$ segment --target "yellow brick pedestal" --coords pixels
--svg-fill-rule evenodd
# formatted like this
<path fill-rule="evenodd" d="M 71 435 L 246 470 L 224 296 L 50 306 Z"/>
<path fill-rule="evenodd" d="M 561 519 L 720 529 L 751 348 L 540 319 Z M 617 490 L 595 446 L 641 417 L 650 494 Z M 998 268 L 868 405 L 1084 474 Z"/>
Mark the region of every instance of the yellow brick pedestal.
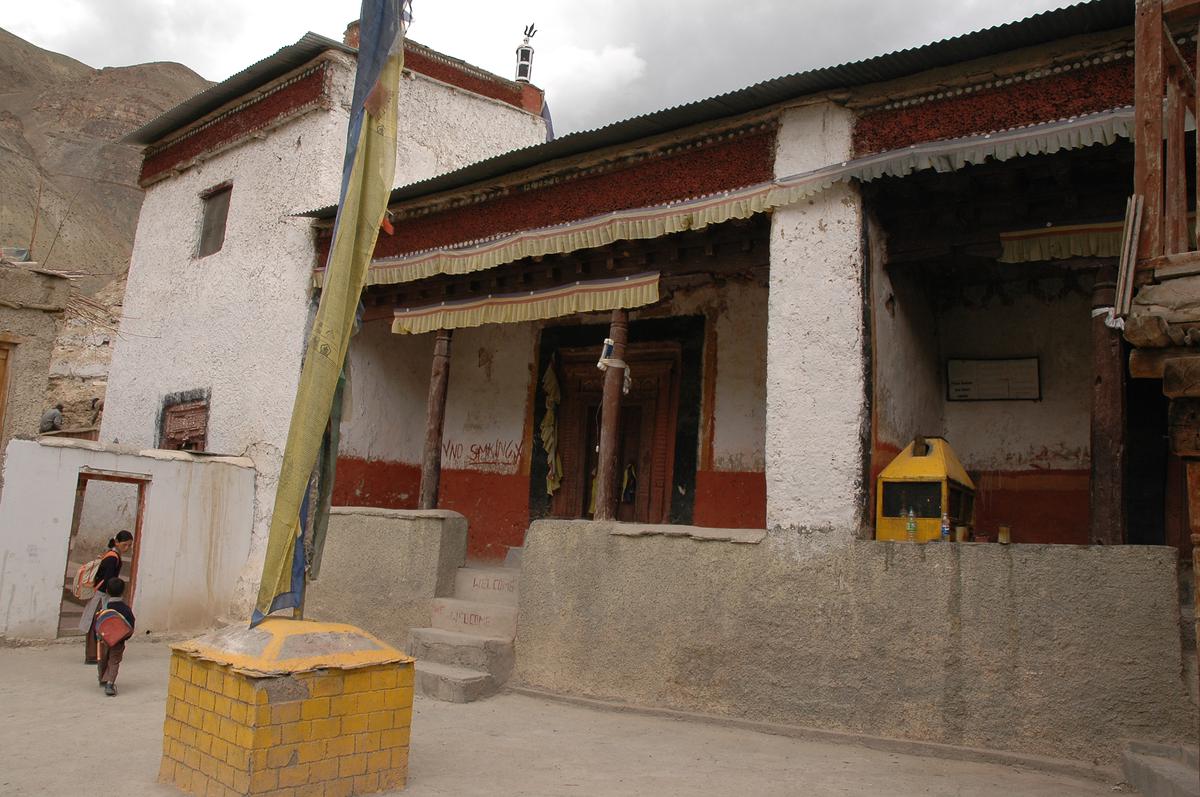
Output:
<path fill-rule="evenodd" d="M 402 789 L 406 782 L 413 693 L 413 661 L 368 633 L 350 626 L 269 618 L 256 628 L 232 627 L 173 647 L 159 780 L 197 796 L 264 795 L 271 797 L 339 797 Z"/>

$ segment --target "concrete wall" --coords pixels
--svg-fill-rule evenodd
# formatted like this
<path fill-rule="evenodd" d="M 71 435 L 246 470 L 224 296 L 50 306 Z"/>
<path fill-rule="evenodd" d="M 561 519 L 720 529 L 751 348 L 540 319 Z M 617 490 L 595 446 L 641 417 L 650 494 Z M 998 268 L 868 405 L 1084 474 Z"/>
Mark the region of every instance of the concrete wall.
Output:
<path fill-rule="evenodd" d="M 164 395 L 194 389 L 211 390 L 208 450 L 251 458 L 258 474 L 253 538 L 237 597 L 239 608 L 248 608 L 256 592 L 309 316 L 310 274 L 315 258 L 310 220 L 289 214 L 337 203 L 353 73 L 351 60 L 336 57 L 332 80 L 333 109 L 312 111 L 259 139 L 252 139 L 216 155 L 181 174 L 152 185 L 145 195 L 134 244 L 120 340 L 114 353 L 100 440 L 128 445 L 153 446 Z M 410 183 L 506 150 L 544 141 L 544 123 L 537 116 L 411 73 L 402 84 L 396 184 Z M 228 180 L 233 182 L 225 242 L 221 251 L 201 259 L 195 258 L 201 214 L 201 191 Z"/>
<path fill-rule="evenodd" d="M 358 626 L 402 649 L 407 645 L 409 628 L 430 626 L 432 599 L 453 595 L 455 571 L 466 562 L 467 522 L 460 514 L 444 510 L 412 511 L 356 507 L 335 507 L 332 511 L 318 579 L 310 583 L 305 615 L 311 619 L 342 622 Z"/>
<path fill-rule="evenodd" d="M 539 521 L 530 528 L 523 557 L 515 682 L 555 692 L 793 725 L 1115 763 L 1123 738 L 1195 741 L 1196 718 L 1183 683 L 1175 550 L 1137 546 L 909 545 L 860 541 L 799 558 L 778 534 L 757 545 L 703 542 L 683 537 L 612 535 L 612 525 L 577 521 Z"/>
<path fill-rule="evenodd" d="M 766 450 L 767 528 L 799 531 L 806 547 L 846 543 L 860 533 L 862 527 L 864 439 L 868 424 L 863 342 L 863 269 L 861 201 L 856 187 L 840 183 L 806 201 L 776 210 L 772 218 L 766 407 Z M 789 110 L 782 115 L 774 173 L 784 177 L 849 159 L 851 149 L 852 113 L 826 103 Z"/>
<path fill-rule="evenodd" d="M 136 544 L 137 578 L 133 607 L 138 619 L 138 632 L 192 630 L 207 626 L 226 613 L 249 547 L 254 501 L 254 473 L 251 461 L 243 458 L 200 457 L 178 452 L 131 452 L 82 441 L 11 441 L 5 465 L 8 487 L 0 498 L 0 637 L 53 639 L 57 633 L 77 483 L 82 468 L 149 477 L 143 526 Z"/>
<path fill-rule="evenodd" d="M 0 266 L 0 296 L 7 304 L 0 304 L 0 345 L 10 344 L 7 380 L 0 383 L 0 445 L 0 467 L 9 440 L 15 437 L 31 438 L 37 435 L 41 416 L 47 408 L 46 400 L 49 366 L 62 310 L 66 307 L 71 283 L 64 278 L 42 274 L 20 267 Z M 0 475 L 0 488 L 4 481 Z"/>

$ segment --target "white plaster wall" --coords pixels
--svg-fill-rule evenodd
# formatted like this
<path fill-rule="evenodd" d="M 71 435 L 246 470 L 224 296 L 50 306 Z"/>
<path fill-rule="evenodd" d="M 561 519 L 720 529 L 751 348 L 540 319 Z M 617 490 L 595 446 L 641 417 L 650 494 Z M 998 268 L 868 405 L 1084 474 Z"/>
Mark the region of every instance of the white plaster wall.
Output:
<path fill-rule="evenodd" d="M 357 336 L 352 337 L 349 352 L 349 392 L 344 402 L 339 453 L 343 456 L 416 464 L 420 462 L 426 423 L 426 406 L 431 367 L 434 335 L 397 335 L 392 333 L 390 319 L 366 322 Z M 457 365 L 452 353 L 452 366 Z"/>
<path fill-rule="evenodd" d="M 878 441 L 903 448 L 917 435 L 943 435 L 944 384 L 939 355 L 937 320 L 931 303 L 911 272 L 898 268 L 885 268 L 886 257 L 878 230 L 873 228 L 871 238 L 871 261 L 873 308 L 874 408 L 876 423 L 875 435 Z"/>
<path fill-rule="evenodd" d="M 101 440 L 153 447 L 162 398 L 169 393 L 197 388 L 211 389 L 208 450 L 251 457 L 259 475 L 250 559 L 246 563 L 234 612 L 247 611 L 257 589 L 277 478 L 299 372 L 309 308 L 309 276 L 315 259 L 310 221 L 288 214 L 337 203 L 353 75 L 351 62 L 341 58 L 334 69 L 335 105 L 329 112 L 315 111 L 280 127 L 262 139 L 245 142 L 148 189 L 135 238 L 120 335 L 113 357 Z M 402 87 L 396 184 L 414 182 L 506 150 L 544 141 L 544 123 L 532 114 L 411 74 Z M 225 242 L 221 252 L 195 260 L 203 190 L 227 180 L 233 183 Z"/>
<path fill-rule="evenodd" d="M 227 610 L 249 547 L 248 529 L 254 512 L 254 470 L 246 458 L 205 458 L 177 452 L 131 452 L 82 441 L 13 441 L 8 445 L 5 469 L 7 487 L 0 499 L 0 635 L 15 638 L 54 638 L 57 632 L 76 487 L 81 468 L 149 476 L 142 532 L 138 544 L 138 573 L 133 604 L 139 632 L 195 630 L 209 625 Z"/>
<path fill-rule="evenodd" d="M 132 530 L 136 521 L 137 505 L 137 490 L 135 486 L 121 483 L 92 481 L 87 488 L 81 513 L 79 530 L 74 543 L 76 551 L 75 561 L 83 561 L 97 554 L 105 548 L 109 539 L 122 529 Z M 78 552 L 82 552 L 84 559 L 79 558 Z"/>
<path fill-rule="evenodd" d="M 945 434 L 968 470 L 1085 469 L 1090 465 L 1091 344 L 1090 331 L 1090 296 L 1074 293 L 1052 304 L 1026 294 L 1015 297 L 1010 305 L 997 301 L 985 308 L 957 307 L 941 313 L 938 320 L 942 362 L 949 358 L 1003 358 L 1040 357 L 1042 401 L 945 402 Z"/>
<path fill-rule="evenodd" d="M 531 323 L 506 325 L 491 325 L 455 331 L 454 335 L 443 442 L 443 468 L 514 474 L 519 471 L 528 441 L 524 440 L 525 418 L 535 366 L 534 349 L 537 327 Z"/>
<path fill-rule="evenodd" d="M 850 542 L 861 526 L 862 448 L 865 414 L 862 312 L 862 225 L 860 197 L 856 187 L 838 184 L 810 199 L 775 211 L 772 221 L 768 338 L 766 444 L 767 528 L 805 531 L 802 546 Z M 774 172 L 780 176 L 822 167 L 849 158 L 853 120 L 851 113 L 828 103 L 789 110 L 782 115 Z"/>

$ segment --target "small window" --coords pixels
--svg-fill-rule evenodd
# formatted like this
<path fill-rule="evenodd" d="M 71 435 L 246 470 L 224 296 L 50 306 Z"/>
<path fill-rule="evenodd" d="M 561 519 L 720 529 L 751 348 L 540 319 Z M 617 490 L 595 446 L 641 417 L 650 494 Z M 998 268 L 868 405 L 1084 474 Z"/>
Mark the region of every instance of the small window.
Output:
<path fill-rule="evenodd" d="M 224 183 L 208 190 L 201 195 L 203 207 L 201 233 L 197 257 L 204 257 L 219 251 L 223 246 L 232 187 L 231 183 Z"/>
<path fill-rule="evenodd" d="M 938 518 L 942 515 L 941 500 L 941 482 L 889 482 L 885 481 L 883 487 L 883 516 L 888 517 L 905 517 L 911 507 L 914 511 L 914 515 L 919 518 Z"/>

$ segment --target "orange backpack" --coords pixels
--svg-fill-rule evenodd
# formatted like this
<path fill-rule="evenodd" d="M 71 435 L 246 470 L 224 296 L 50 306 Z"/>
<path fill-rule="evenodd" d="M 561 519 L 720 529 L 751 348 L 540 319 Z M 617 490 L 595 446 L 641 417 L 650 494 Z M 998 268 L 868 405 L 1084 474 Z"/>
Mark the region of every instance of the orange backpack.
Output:
<path fill-rule="evenodd" d="M 117 551 L 109 549 L 100 556 L 89 561 L 79 567 L 73 581 L 72 590 L 74 597 L 80 600 L 87 601 L 91 599 L 95 593 L 94 583 L 99 566 L 104 559 L 110 556 L 120 556 Z"/>

